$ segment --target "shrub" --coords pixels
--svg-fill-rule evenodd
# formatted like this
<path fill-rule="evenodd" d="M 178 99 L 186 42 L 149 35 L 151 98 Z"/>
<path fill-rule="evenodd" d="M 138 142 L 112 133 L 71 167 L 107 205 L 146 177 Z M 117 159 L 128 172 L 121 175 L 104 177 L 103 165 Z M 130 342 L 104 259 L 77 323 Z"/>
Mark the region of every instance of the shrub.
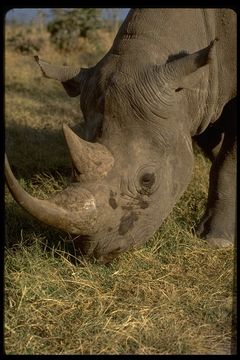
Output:
<path fill-rule="evenodd" d="M 18 32 L 7 39 L 7 44 L 13 49 L 19 52 L 24 53 L 30 53 L 39 52 L 43 45 L 45 40 L 44 39 L 41 35 L 37 36 L 32 36 L 31 31 L 25 31 L 25 32 L 20 30 Z"/>
<path fill-rule="evenodd" d="M 101 9 L 91 8 L 83 8 L 81 9 L 73 9 L 62 11 L 54 11 L 54 19 L 48 23 L 47 29 L 50 34 L 50 38 L 57 48 L 61 50 L 70 50 L 77 46 L 79 37 L 87 37 L 90 31 L 94 31 L 102 26 L 101 13 Z"/>

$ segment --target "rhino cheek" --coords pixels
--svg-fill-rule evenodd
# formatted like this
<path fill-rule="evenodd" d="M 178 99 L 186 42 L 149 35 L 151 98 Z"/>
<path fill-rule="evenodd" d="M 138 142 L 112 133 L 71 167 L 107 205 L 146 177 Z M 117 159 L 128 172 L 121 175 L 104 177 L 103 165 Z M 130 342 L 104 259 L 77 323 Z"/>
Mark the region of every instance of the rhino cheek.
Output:
<path fill-rule="evenodd" d="M 120 254 L 130 249 L 137 249 L 149 239 L 159 227 L 159 220 L 158 216 L 153 217 L 151 213 L 146 214 L 141 211 L 141 214 L 136 210 L 132 210 L 125 213 L 121 216 L 119 223 L 115 231 L 112 227 L 107 229 L 110 240 L 106 246 L 102 246 L 99 243 L 98 250 L 94 255 L 103 263 L 109 262 Z"/>
<path fill-rule="evenodd" d="M 135 224 L 135 223 L 138 219 L 139 218 L 135 211 L 131 211 L 130 213 L 125 214 L 121 217 L 120 222 L 118 229 L 118 231 L 119 235 L 123 236 L 124 235 L 129 231 L 132 230 Z"/>

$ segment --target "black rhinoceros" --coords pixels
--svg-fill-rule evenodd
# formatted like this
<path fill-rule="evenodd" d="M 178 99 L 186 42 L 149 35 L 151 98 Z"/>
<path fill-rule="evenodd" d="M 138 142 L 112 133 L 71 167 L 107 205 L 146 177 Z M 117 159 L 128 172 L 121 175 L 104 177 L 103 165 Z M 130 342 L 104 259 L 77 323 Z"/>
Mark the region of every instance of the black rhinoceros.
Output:
<path fill-rule="evenodd" d="M 129 248 L 143 243 L 151 237 L 171 211 L 190 181 L 194 160 L 192 142 L 193 136 L 211 158 L 212 162 L 207 209 L 198 230 L 201 237 L 216 245 L 225 246 L 233 243 L 235 230 L 236 152 L 236 118 L 235 114 L 236 78 L 236 13 L 230 9 L 131 9 L 119 30 L 110 50 L 94 67 L 87 69 L 50 64 L 35 57 L 45 77 L 59 80 L 70 96 L 79 96 L 85 123 L 84 140 L 77 136 L 67 125 L 62 125 L 73 163 L 74 177 L 72 184 L 49 200 L 41 200 L 31 196 L 21 188 L 12 173 L 6 157 L 6 180 L 12 195 L 20 205 L 39 220 L 69 233 L 81 240 L 85 252 L 105 263 Z"/>

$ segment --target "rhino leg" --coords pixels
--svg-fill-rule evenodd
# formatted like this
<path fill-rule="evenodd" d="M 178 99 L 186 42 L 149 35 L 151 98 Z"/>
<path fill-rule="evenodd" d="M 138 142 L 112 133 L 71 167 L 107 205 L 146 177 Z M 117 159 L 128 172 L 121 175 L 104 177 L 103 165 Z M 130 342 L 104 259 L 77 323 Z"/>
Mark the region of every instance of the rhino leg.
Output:
<path fill-rule="evenodd" d="M 231 100 L 226 106 L 220 119 L 220 123 L 224 124 L 222 136 L 220 138 L 218 133 L 216 135 L 219 139 L 219 143 L 210 141 L 211 150 L 209 154 L 211 154 L 212 166 L 210 171 L 209 188 L 207 208 L 202 220 L 197 230 L 197 234 L 202 238 L 207 240 L 211 244 L 222 247 L 234 245 L 233 244 L 236 232 L 235 224 L 236 220 L 236 100 Z M 215 137 L 211 134 L 212 139 Z M 212 146 L 214 142 L 216 146 Z M 205 148 L 205 152 L 207 153 L 207 149 Z"/>

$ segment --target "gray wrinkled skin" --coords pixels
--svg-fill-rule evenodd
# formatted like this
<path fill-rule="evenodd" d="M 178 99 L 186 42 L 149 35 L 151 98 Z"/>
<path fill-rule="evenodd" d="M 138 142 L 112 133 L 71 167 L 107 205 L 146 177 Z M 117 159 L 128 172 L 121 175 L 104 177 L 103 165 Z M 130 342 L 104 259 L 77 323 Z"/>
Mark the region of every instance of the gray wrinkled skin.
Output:
<path fill-rule="evenodd" d="M 45 76 L 61 81 L 70 97 L 80 95 L 80 102 L 85 121 L 85 140 L 104 145 L 109 153 L 109 159 L 115 158 L 110 165 L 102 168 L 107 169 L 103 176 L 98 176 L 102 163 L 95 163 L 88 169 L 97 169 L 92 176 L 90 170 L 82 176 L 79 164 L 75 175 L 75 182 L 79 188 L 89 191 L 96 201 L 97 221 L 94 217 L 94 226 L 81 237 L 81 232 L 74 234 L 76 243 L 87 254 L 93 256 L 102 262 L 107 262 L 129 248 L 139 246 L 151 237 L 171 211 L 174 205 L 185 190 L 191 178 L 193 163 L 192 137 L 196 140 L 213 162 L 210 174 L 209 196 L 206 212 L 198 229 L 199 236 L 218 246 L 227 246 L 233 243 L 235 230 L 236 152 L 236 117 L 234 108 L 236 92 L 236 14 L 230 9 L 136 9 L 130 11 L 125 21 L 122 25 L 110 50 L 96 66 L 78 73 L 77 68 L 60 76 L 60 68 L 53 72 L 51 66 L 37 59 Z M 72 209 L 77 211 L 76 204 L 72 204 Z"/>

